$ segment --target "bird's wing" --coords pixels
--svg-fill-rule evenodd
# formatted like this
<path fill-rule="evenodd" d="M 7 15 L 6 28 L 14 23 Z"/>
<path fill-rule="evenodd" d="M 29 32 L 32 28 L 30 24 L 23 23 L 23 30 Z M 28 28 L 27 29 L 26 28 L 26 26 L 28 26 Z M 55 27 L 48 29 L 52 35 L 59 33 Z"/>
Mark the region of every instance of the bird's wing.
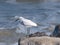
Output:
<path fill-rule="evenodd" d="M 27 19 L 23 21 L 25 25 L 32 26 L 36 26 L 38 25 L 30 20 L 27 20 Z"/>

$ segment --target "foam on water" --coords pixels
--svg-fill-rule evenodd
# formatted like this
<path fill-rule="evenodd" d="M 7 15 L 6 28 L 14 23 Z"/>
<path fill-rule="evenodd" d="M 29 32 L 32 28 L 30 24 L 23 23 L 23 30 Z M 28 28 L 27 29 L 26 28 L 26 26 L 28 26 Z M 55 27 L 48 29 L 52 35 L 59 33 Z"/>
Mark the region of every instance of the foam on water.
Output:
<path fill-rule="evenodd" d="M 0 45 L 6 45 L 6 43 L 1 42 L 3 43 L 1 43 L 0 41 Z"/>
<path fill-rule="evenodd" d="M 16 43 L 14 43 L 9 44 L 2 42 L 0 42 L 0 45 L 18 45 L 17 41 Z"/>

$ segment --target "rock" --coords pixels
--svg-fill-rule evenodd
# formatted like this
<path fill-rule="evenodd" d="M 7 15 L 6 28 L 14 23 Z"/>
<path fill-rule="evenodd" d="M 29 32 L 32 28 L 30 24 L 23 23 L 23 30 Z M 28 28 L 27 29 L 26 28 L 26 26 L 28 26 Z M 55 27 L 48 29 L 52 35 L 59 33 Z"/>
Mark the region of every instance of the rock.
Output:
<path fill-rule="evenodd" d="M 20 42 L 21 44 L 22 45 L 29 45 L 27 44 L 32 45 L 60 45 L 60 38 L 53 37 L 43 36 L 41 37 L 34 37 L 28 38 Z"/>
<path fill-rule="evenodd" d="M 60 37 L 60 23 L 58 26 L 57 24 L 53 32 L 50 36 L 55 37 Z"/>
<path fill-rule="evenodd" d="M 45 32 L 37 32 L 33 34 L 28 35 L 30 36 L 28 37 L 38 37 L 43 36 L 47 36 Z"/>

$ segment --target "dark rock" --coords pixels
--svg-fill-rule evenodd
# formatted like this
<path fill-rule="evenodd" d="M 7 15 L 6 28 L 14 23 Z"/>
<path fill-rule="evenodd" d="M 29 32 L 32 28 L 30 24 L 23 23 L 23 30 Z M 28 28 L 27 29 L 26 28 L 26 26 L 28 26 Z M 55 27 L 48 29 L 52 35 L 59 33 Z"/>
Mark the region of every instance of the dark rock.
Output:
<path fill-rule="evenodd" d="M 43 36 L 47 36 L 45 32 L 37 32 L 33 34 L 28 35 L 30 36 L 28 37 L 36 37 L 37 36 L 38 37 Z"/>
<path fill-rule="evenodd" d="M 60 23 L 58 26 L 57 24 L 53 32 L 50 36 L 55 37 L 60 37 Z"/>

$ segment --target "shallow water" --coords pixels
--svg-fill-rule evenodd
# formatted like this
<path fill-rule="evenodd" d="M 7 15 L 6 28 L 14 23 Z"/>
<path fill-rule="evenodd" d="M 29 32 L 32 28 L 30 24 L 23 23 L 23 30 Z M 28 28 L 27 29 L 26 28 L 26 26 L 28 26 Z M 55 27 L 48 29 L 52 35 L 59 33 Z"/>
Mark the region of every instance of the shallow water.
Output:
<path fill-rule="evenodd" d="M 51 25 L 50 23 L 56 23 L 56 24 L 60 24 L 60 20 L 59 20 L 60 19 L 60 3 L 58 1 L 54 2 L 53 0 L 50 1 L 34 2 L 31 3 L 31 2 L 16 2 L 16 0 L 8 0 L 8 1 L 4 1 L 4 0 L 2 0 L 0 1 L 0 30 L 3 30 L 4 29 L 5 32 L 6 28 L 10 29 L 9 31 L 12 31 L 11 29 L 14 29 L 13 31 L 14 32 L 13 35 L 16 35 L 16 33 L 15 32 L 20 33 L 20 32 L 26 33 L 26 31 L 25 30 L 27 29 L 23 25 L 19 24 L 19 22 L 14 22 L 14 19 L 12 20 L 12 18 L 17 15 L 17 16 L 22 16 L 28 19 L 29 19 L 39 24 L 43 24 L 44 26 L 40 26 L 38 28 L 33 27 L 31 28 L 31 33 L 34 33 L 38 31 L 41 31 L 41 32 L 44 31 L 44 32 L 48 32 L 48 31 L 42 30 L 42 27 L 48 27 Z M 16 28 L 19 27 L 20 28 L 20 30 L 18 29 L 18 31 L 16 31 L 16 29 L 13 28 Z M 4 44 L 3 44 L 2 43 L 0 44 L 1 45 L 1 44 L 4 45 Z M 13 37 L 14 38 L 14 36 Z M 16 38 L 16 39 L 18 39 Z M 50 34 L 50 33 L 49 33 Z M 11 34 L 12 35 L 12 34 Z M 17 37 L 17 36 L 16 36 Z"/>

